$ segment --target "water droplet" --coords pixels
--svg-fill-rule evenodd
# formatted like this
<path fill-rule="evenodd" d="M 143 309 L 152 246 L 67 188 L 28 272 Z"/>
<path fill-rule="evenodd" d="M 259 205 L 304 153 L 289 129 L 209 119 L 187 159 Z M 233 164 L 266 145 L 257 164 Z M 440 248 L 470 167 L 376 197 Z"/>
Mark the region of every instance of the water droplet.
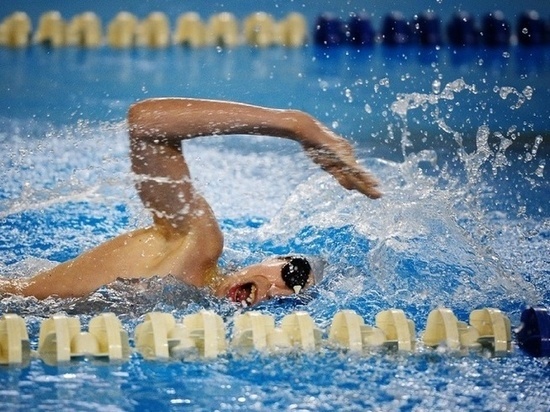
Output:
<path fill-rule="evenodd" d="M 348 88 L 347 87 L 344 91 L 344 95 L 346 96 L 348 103 L 352 103 L 353 101 L 352 93 L 350 89 Z"/>
<path fill-rule="evenodd" d="M 526 86 L 523 91 L 523 95 L 529 100 L 532 98 L 533 92 L 533 88 L 530 86 Z"/>
<path fill-rule="evenodd" d="M 540 178 L 543 178 L 544 175 L 545 161 L 544 159 L 540 161 L 539 165 L 536 170 L 535 173 L 536 176 Z"/>
<path fill-rule="evenodd" d="M 441 86 L 441 81 L 439 80 L 434 80 L 432 83 L 432 91 L 437 94 L 440 92 Z"/>

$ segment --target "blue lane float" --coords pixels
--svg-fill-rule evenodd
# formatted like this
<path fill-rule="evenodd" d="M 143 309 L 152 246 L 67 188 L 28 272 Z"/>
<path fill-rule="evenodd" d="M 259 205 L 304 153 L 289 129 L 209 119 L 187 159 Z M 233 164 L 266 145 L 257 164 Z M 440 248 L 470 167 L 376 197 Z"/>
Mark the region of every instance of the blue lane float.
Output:
<path fill-rule="evenodd" d="M 395 11 L 387 14 L 383 21 L 381 33 L 383 44 L 393 46 L 407 44 L 411 42 L 412 33 L 409 21 L 405 17 L 401 12 Z"/>
<path fill-rule="evenodd" d="M 533 307 L 524 310 L 521 316 L 521 326 L 517 329 L 516 333 L 519 347 L 529 354 L 536 357 L 546 357 L 550 356 L 550 313 L 547 308 L 541 307 Z"/>
<path fill-rule="evenodd" d="M 414 26 L 414 32 L 420 44 L 427 46 L 436 46 L 442 44 L 443 42 L 441 31 L 441 22 L 439 16 L 433 12 L 427 11 L 421 13 L 415 17 Z"/>
<path fill-rule="evenodd" d="M 510 44 L 511 32 L 510 25 L 504 15 L 500 10 L 484 15 L 481 34 L 484 44 L 493 47 L 498 47 L 505 46 Z"/>
<path fill-rule="evenodd" d="M 543 44 L 548 40 L 547 29 L 545 22 L 540 17 L 539 13 L 534 10 L 529 10 L 524 12 L 518 17 L 517 26 L 517 35 L 519 44 L 526 45 L 539 45 Z"/>
<path fill-rule="evenodd" d="M 464 11 L 460 11 L 455 13 L 454 13 L 447 27 L 447 36 L 450 44 L 454 46 L 472 46 L 478 44 L 479 32 L 475 18 L 471 13 Z"/>
<path fill-rule="evenodd" d="M 364 13 L 352 14 L 348 22 L 348 42 L 353 45 L 360 46 L 370 46 L 374 44 L 376 40 L 376 33 L 374 29 L 369 14 L 362 12 Z"/>
<path fill-rule="evenodd" d="M 345 41 L 346 36 L 345 31 L 345 26 L 341 18 L 331 13 L 324 13 L 317 18 L 314 31 L 314 40 L 315 44 L 323 46 L 337 46 L 343 44 Z"/>

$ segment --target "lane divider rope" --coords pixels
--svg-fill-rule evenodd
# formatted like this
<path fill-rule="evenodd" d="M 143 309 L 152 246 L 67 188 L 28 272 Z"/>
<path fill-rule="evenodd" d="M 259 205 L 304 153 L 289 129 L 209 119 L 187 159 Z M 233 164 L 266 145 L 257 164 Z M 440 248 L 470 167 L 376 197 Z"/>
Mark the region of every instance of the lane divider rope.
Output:
<path fill-rule="evenodd" d="M 476 46 L 503 47 L 513 44 L 529 46 L 550 43 L 550 22 L 546 22 L 536 10 L 526 10 L 517 15 L 514 27 L 500 10 L 484 13 L 479 23 L 473 14 L 466 11 L 456 11 L 444 27 L 438 15 L 432 11 L 424 11 L 409 19 L 400 12 L 392 11 L 383 16 L 380 29 L 376 30 L 371 21 L 371 16 L 366 12 L 352 13 L 345 20 L 333 13 L 321 13 L 309 31 L 305 16 L 294 11 L 279 21 L 267 12 L 256 12 L 246 16 L 241 23 L 232 12 L 224 12 L 212 15 L 204 22 L 197 12 L 188 12 L 180 14 L 173 28 L 166 13 L 159 11 L 152 12 L 141 20 L 129 11 L 121 11 L 103 28 L 100 18 L 92 11 L 81 13 L 66 21 L 58 10 L 41 14 L 34 34 L 31 19 L 24 11 L 17 11 L 4 18 L 0 23 L 0 45 L 12 47 L 25 47 L 31 44 L 46 44 L 53 47 L 70 46 L 93 48 L 106 44 L 119 50 L 137 46 L 155 48 L 165 48 L 171 45 L 186 45 L 192 47 L 216 46 L 231 47 L 246 44 L 257 47 L 283 46 L 290 47 L 300 47 L 308 43 L 310 31 L 312 44 L 323 46 L 351 45 L 356 46 L 371 46 L 378 43 L 389 46 L 413 44 L 428 46 L 438 46 L 447 43 L 454 46 Z"/>
<path fill-rule="evenodd" d="M 5 314 L 0 317 L 0 365 L 27 366 L 35 357 L 52 366 L 86 358 L 97 358 L 115 362 L 127 361 L 134 352 L 146 360 L 195 359 L 213 359 L 232 351 L 243 354 L 255 351 L 267 354 L 282 354 L 292 352 L 315 352 L 324 347 L 367 355 L 379 349 L 414 353 L 420 345 L 427 349 L 443 350 L 462 355 L 482 352 L 491 356 L 505 356 L 513 352 L 512 329 L 509 318 L 497 308 L 485 308 L 471 311 L 468 323 L 458 320 L 450 308 L 436 308 L 428 314 L 425 332 L 417 339 L 414 322 L 400 309 L 391 309 L 379 312 L 375 317 L 375 326 L 367 325 L 362 317 L 353 310 L 343 310 L 336 313 L 327 331 L 322 331 L 308 313 L 299 311 L 286 315 L 277 327 L 273 316 L 254 311 L 238 314 L 233 318 L 232 335 L 229 339 L 223 318 L 212 311 L 204 310 L 185 316 L 179 321 L 170 313 L 152 312 L 145 315 L 143 322 L 136 326 L 133 337 L 134 348 L 130 346 L 129 335 L 116 315 L 112 313 L 103 313 L 90 319 L 87 331 L 83 331 L 78 317 L 56 314 L 41 323 L 37 351 L 32 350 L 25 320 L 17 314 Z M 550 356 L 550 313 L 545 307 L 534 307 L 523 310 L 520 326 L 515 330 L 518 346 L 532 356 Z"/>

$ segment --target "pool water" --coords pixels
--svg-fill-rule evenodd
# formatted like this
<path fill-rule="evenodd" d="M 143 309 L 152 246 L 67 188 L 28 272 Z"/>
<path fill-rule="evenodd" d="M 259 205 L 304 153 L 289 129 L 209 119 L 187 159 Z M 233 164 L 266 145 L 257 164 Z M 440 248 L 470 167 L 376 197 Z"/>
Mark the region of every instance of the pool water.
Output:
<path fill-rule="evenodd" d="M 74 256 L 108 238 L 151 222 L 135 193 L 129 169 L 128 148 L 124 117 L 129 103 L 155 95 L 229 99 L 276 107 L 293 107 L 311 113 L 354 143 L 360 161 L 379 177 L 385 196 L 376 202 L 346 191 L 311 163 L 294 143 L 266 137 L 203 138 L 184 144 L 193 177 L 218 216 L 227 243 L 221 263 L 228 269 L 255 262 L 270 255 L 294 252 L 320 256 L 328 262 L 324 280 L 305 294 L 263 303 L 254 309 L 272 314 L 278 320 L 292 311 L 305 310 L 325 332 L 337 310 L 353 309 L 371 325 L 378 311 L 399 307 L 415 322 L 418 336 L 425 329 L 428 312 L 439 306 L 449 307 L 465 322 L 472 309 L 498 307 L 518 326 L 520 313 L 527 305 L 550 305 L 550 187 L 547 168 L 550 126 L 548 48 L 429 50 L 420 48 L 320 49 L 312 46 L 301 49 L 183 49 L 115 51 L 105 47 L 96 50 L 52 49 L 35 46 L 22 50 L 0 49 L 0 143 L 2 151 L 0 197 L 0 272 L 5 276 L 25 276 Z M 549 410 L 549 360 L 533 358 L 516 348 L 509 356 L 493 358 L 480 354 L 463 355 L 420 348 L 414 353 L 375 352 L 359 356 L 326 347 L 317 352 L 274 355 L 228 353 L 212 361 L 147 362 L 135 353 L 128 362 L 114 364 L 89 359 L 54 368 L 36 359 L 27 366 L 0 369 L 0 401 L 5 410 L 278 410 Z M 84 326 L 94 314 L 109 311 L 116 313 L 130 334 L 148 311 L 170 312 L 178 318 L 206 307 L 223 316 L 230 334 L 233 316 L 243 310 L 174 281 L 153 279 L 138 286 L 117 282 L 81 299 L 46 299 L 7 297 L 0 302 L 0 313 L 15 312 L 24 317 L 35 349 L 41 321 L 58 312 L 79 316 Z"/>

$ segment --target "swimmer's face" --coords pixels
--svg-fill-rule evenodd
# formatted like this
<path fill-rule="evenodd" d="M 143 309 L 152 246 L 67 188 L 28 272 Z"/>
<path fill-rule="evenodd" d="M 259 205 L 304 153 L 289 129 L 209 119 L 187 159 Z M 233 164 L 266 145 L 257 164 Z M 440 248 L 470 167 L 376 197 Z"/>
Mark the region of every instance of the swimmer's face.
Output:
<path fill-rule="evenodd" d="M 313 284 L 315 277 L 311 267 L 306 259 L 301 257 L 279 257 L 269 259 L 241 270 L 230 276 L 226 277 L 216 290 L 216 295 L 220 297 L 226 297 L 232 301 L 246 306 L 250 306 L 271 298 L 275 296 L 291 295 L 297 293 Z"/>

